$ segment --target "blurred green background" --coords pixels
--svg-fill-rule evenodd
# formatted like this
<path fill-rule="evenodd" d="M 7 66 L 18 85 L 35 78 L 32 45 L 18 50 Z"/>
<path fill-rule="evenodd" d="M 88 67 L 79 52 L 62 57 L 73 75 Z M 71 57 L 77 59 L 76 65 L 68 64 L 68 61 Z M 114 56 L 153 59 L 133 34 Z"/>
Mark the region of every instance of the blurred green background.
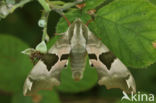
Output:
<path fill-rule="evenodd" d="M 23 97 L 22 92 L 23 84 L 26 77 L 32 68 L 32 64 L 28 57 L 20 53 L 23 50 L 29 47 L 35 47 L 41 40 L 42 33 L 42 29 L 38 25 L 38 21 L 40 18 L 42 7 L 36 2 L 32 2 L 27 4 L 22 8 L 18 9 L 12 14 L 10 14 L 7 18 L 0 21 L 0 103 L 32 103 L 31 97 Z M 86 78 L 79 83 L 72 84 L 71 75 L 69 75 L 64 84 L 63 87 L 61 86 L 51 91 L 41 91 L 41 95 L 43 95 L 43 97 L 38 96 L 34 97 L 34 100 L 40 100 L 41 98 L 41 103 L 116 103 L 121 100 L 122 95 L 122 91 L 118 89 L 114 89 L 108 90 L 103 86 L 99 86 L 96 84 L 97 78 L 92 78 L 92 75 L 96 75 L 95 71 L 89 68 L 87 68 L 84 78 Z M 137 91 L 140 91 L 144 93 L 151 93 L 156 94 L 156 64 L 154 64 L 144 69 L 137 69 L 129 68 L 135 79 L 137 88 Z M 55 28 L 60 17 L 57 13 L 51 11 L 48 24 L 48 32 L 49 36 L 54 38 Z M 66 76 L 69 74 L 65 73 L 61 76 Z M 89 84 L 88 81 L 93 81 Z M 66 70 L 62 71 L 66 73 Z M 63 0 L 66 1 L 70 0 Z"/>

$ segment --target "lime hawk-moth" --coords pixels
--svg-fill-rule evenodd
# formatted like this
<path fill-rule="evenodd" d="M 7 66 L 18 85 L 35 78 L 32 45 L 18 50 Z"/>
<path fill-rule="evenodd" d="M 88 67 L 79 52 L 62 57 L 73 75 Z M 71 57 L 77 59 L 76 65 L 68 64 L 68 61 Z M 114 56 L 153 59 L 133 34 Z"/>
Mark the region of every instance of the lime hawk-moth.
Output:
<path fill-rule="evenodd" d="M 98 84 L 103 85 L 105 85 L 107 89 L 114 88 L 119 88 L 126 92 L 136 92 L 136 87 L 134 79 L 132 75 L 124 64 L 115 56 L 110 51 L 89 29 L 87 25 L 83 23 L 81 19 L 76 19 L 69 27 L 68 29 L 62 36 L 51 48 L 37 63 L 33 68 L 32 70 L 26 79 L 24 86 L 24 95 L 31 95 L 35 93 L 40 89 L 49 89 L 53 87 L 53 86 L 57 86 L 60 85 L 60 74 L 63 68 L 65 68 L 68 64 L 68 62 L 70 62 L 72 74 L 72 78 L 76 80 L 79 80 L 83 78 L 83 73 L 85 69 L 85 65 L 87 60 L 87 56 L 89 57 L 89 61 L 90 65 L 91 66 L 95 68 L 97 72 L 99 77 Z"/>

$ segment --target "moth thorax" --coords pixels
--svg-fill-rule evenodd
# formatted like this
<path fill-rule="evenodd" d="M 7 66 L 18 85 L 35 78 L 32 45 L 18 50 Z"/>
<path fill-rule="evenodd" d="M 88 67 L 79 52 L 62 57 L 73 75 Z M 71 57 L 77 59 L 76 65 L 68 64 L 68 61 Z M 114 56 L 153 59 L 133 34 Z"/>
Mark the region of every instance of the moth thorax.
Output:
<path fill-rule="evenodd" d="M 80 45 L 79 45 L 72 47 L 71 53 L 73 53 L 75 55 L 82 55 L 87 53 L 86 50 L 86 48 Z"/>
<path fill-rule="evenodd" d="M 78 48 L 82 49 L 80 48 L 86 48 L 86 42 L 85 38 L 81 37 L 79 37 L 79 40 L 77 37 L 73 37 L 71 40 L 71 48 L 75 48 L 80 49 Z"/>
<path fill-rule="evenodd" d="M 72 31 L 74 31 L 72 33 L 71 42 L 70 40 L 71 44 L 71 47 L 80 46 L 81 46 L 85 48 L 86 46 L 86 38 L 84 34 L 83 25 L 79 20 L 74 23 L 74 27 Z"/>

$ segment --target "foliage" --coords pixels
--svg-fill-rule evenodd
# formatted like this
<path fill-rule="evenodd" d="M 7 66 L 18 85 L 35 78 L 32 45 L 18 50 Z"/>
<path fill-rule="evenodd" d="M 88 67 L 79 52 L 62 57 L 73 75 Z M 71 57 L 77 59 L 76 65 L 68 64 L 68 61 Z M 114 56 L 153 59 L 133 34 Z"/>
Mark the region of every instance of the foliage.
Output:
<path fill-rule="evenodd" d="M 143 70 L 137 69 L 129 69 L 133 72 L 135 79 L 136 77 L 137 88 L 139 91 L 156 93 L 155 86 L 156 86 L 155 81 L 156 76 L 155 75 L 156 69 L 155 71 L 156 64 L 152 64 L 156 61 L 156 48 L 154 44 L 156 43 L 156 13 L 155 0 L 89 0 L 85 0 L 86 5 L 83 9 L 79 9 L 74 7 L 68 2 L 66 6 L 65 0 L 61 2 L 46 2 L 43 0 L 11 0 L 13 2 L 9 2 L 10 6 L 2 1 L 0 3 L 0 19 L 5 19 L 0 21 L 0 88 L 0 99 L 5 102 L 10 103 L 22 103 L 20 102 L 29 103 L 33 103 L 32 98 L 23 96 L 22 93 L 23 84 L 26 77 L 30 71 L 32 67 L 32 63 L 27 56 L 21 54 L 21 51 L 31 46 L 27 45 L 35 46 L 44 41 L 48 41 L 47 46 L 49 49 L 59 38 L 59 36 L 51 37 L 53 38 L 49 40 L 48 34 L 60 33 L 64 32 L 69 28 L 64 18 L 58 18 L 58 14 L 54 13 L 54 9 L 50 15 L 51 10 L 48 6 L 48 4 L 56 4 L 56 7 L 61 8 L 66 8 L 65 16 L 72 22 L 77 18 L 81 18 L 85 24 L 92 17 L 87 13 L 91 9 L 96 9 L 95 18 L 93 22 L 89 24 L 89 28 L 97 37 L 101 39 L 103 43 L 107 45 L 113 53 L 125 63 L 128 67 L 137 68 L 141 68 Z M 63 70 L 61 76 L 61 85 L 52 91 L 43 91 L 39 92 L 43 99 L 36 96 L 37 100 L 41 99 L 40 103 L 49 103 L 49 101 L 53 103 L 60 103 L 59 97 L 59 93 L 71 93 L 73 94 L 82 92 L 90 96 L 94 96 L 94 93 L 90 92 L 91 88 L 96 87 L 97 78 L 97 74 L 94 68 L 91 68 L 87 62 L 86 70 L 84 74 L 84 78 L 80 82 L 75 82 L 72 78 L 70 67 L 70 64 L 68 68 Z M 118 91 L 108 91 L 103 87 L 98 87 L 98 90 L 95 92 L 101 97 L 110 97 L 114 96 L 120 99 L 122 95 L 122 93 Z M 45 45 L 38 45 L 37 49 L 41 50 L 40 46 L 41 46 L 44 53 L 46 50 Z M 8 101 L 1 96 L 1 90 L 4 91 L 4 97 L 9 99 L 11 101 Z M 25 6 L 25 8 L 20 10 L 19 9 L 14 13 L 16 14 L 12 14 L 17 8 Z M 38 10 L 42 8 L 39 5 L 40 4 L 43 8 L 43 13 Z M 41 28 L 36 27 L 38 23 Z M 42 41 L 40 43 L 41 37 L 42 33 Z M 29 4 L 26 4 L 31 1 L 33 1 Z M 143 69 L 145 67 L 150 69 Z M 39 1 L 39 4 L 35 2 Z M 61 11 L 56 13 L 62 13 Z M 41 14 L 41 17 L 37 17 Z M 30 15 L 32 16 L 26 19 Z M 24 17 L 26 12 L 26 17 Z M 9 33 L 12 35 L 7 35 Z"/>
<path fill-rule="evenodd" d="M 4 59 L 1 59 L 0 72 L 1 77 L 0 80 L 0 88 L 6 91 L 13 92 L 17 92 L 23 85 L 24 80 L 27 75 L 32 67 L 32 65 L 28 57 L 25 56 L 20 53 L 21 51 L 22 50 L 28 47 L 27 44 L 26 44 L 20 40 L 14 37 L 4 34 L 5 35 L 0 35 L 0 42 L 1 40 L 0 47 L 0 58 L 2 58 Z M 9 62 L 12 65 L 8 65 Z"/>

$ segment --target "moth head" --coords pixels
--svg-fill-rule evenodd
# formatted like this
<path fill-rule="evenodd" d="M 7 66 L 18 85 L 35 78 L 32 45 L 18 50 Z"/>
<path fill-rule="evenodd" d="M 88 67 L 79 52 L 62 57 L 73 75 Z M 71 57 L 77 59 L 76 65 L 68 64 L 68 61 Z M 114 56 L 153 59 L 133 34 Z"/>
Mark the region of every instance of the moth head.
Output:
<path fill-rule="evenodd" d="M 83 23 L 81 19 L 79 18 L 78 18 L 72 23 Z"/>
<path fill-rule="evenodd" d="M 82 34 L 87 41 L 88 37 L 88 30 L 89 30 L 87 26 L 84 24 L 80 18 L 79 18 L 75 20 L 70 26 L 68 30 L 69 40 L 71 40 L 71 38 L 72 38 L 74 34 L 78 36 Z"/>

